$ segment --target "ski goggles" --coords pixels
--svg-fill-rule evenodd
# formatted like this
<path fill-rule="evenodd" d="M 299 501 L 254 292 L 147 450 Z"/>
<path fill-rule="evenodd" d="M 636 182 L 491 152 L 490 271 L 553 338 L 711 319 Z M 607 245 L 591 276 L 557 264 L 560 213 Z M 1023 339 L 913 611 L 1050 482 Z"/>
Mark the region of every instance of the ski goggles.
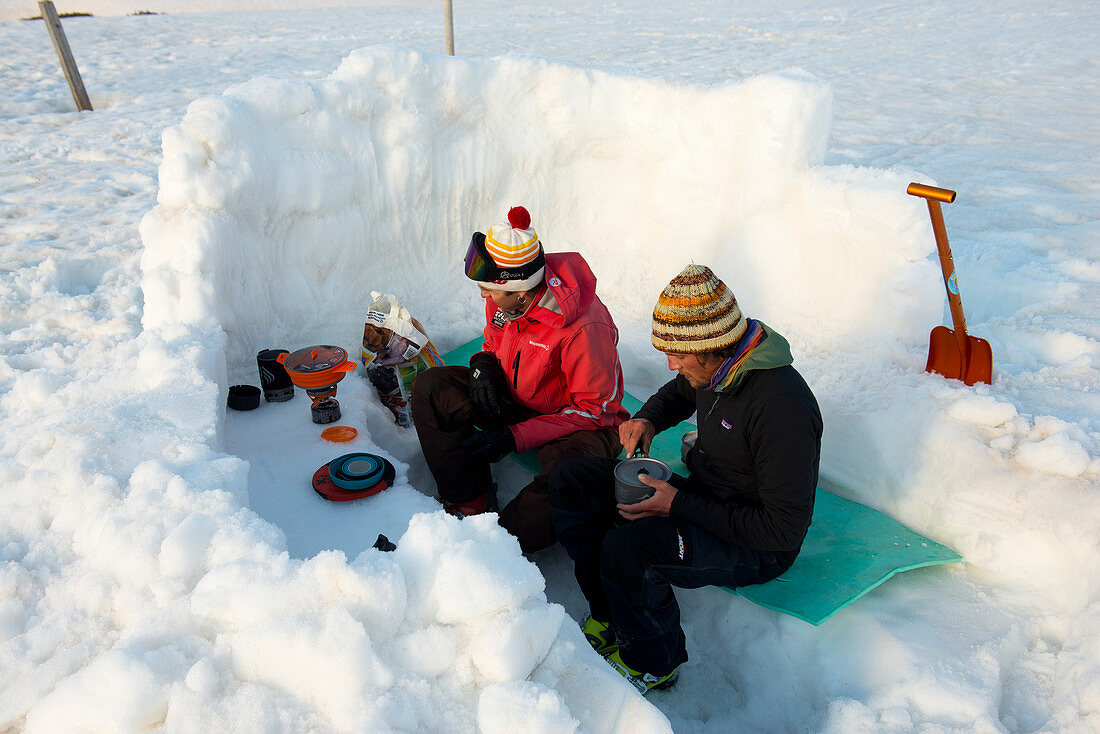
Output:
<path fill-rule="evenodd" d="M 465 257 L 465 263 L 464 270 L 467 277 L 477 282 L 490 282 L 498 279 L 501 270 L 489 254 L 485 244 L 485 234 L 476 231 L 473 235 Z"/>

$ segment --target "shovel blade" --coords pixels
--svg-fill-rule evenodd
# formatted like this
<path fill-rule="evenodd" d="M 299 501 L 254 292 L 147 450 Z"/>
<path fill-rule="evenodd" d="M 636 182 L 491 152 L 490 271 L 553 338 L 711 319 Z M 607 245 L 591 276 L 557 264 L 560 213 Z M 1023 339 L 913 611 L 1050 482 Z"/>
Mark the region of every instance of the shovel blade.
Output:
<path fill-rule="evenodd" d="M 926 371 L 936 373 L 948 378 L 961 380 L 967 385 L 972 385 L 978 382 L 992 384 L 992 352 L 990 344 L 984 339 L 968 335 L 964 336 L 969 346 L 969 359 L 965 359 L 960 347 L 956 332 L 944 326 L 936 326 L 931 333 Z"/>

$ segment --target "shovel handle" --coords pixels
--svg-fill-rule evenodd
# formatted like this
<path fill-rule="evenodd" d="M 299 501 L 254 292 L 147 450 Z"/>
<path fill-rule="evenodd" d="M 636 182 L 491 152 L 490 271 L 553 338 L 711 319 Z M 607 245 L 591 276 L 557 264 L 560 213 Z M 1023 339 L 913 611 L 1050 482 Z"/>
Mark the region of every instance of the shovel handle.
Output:
<path fill-rule="evenodd" d="M 907 188 L 907 194 L 914 196 L 947 203 L 952 203 L 955 199 L 957 195 L 955 191 L 950 190 L 913 182 Z"/>
<path fill-rule="evenodd" d="M 907 189 L 908 194 L 926 199 L 936 243 L 955 333 L 964 365 L 969 364 L 970 343 L 966 329 L 966 324 L 957 277 L 943 217 L 940 202 L 952 203 L 956 196 L 956 192 L 918 183 L 910 183 Z"/>

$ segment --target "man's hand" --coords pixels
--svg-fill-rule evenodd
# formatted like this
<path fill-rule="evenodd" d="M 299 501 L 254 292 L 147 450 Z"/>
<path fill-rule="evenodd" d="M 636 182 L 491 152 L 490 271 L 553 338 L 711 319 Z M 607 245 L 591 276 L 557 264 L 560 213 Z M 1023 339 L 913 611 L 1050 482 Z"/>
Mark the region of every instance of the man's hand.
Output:
<path fill-rule="evenodd" d="M 659 480 L 647 474 L 639 474 L 639 480 L 643 483 L 654 488 L 655 492 L 653 496 L 640 502 L 627 505 L 621 504 L 617 505 L 621 516 L 630 521 L 646 517 L 665 517 L 669 515 L 672 502 L 678 490 L 666 481 Z"/>
<path fill-rule="evenodd" d="M 506 428 L 493 428 L 476 432 L 462 441 L 462 445 L 467 451 L 468 457 L 473 460 L 483 460 L 491 462 L 497 462 L 516 449 L 515 439 L 510 429 Z"/>
<path fill-rule="evenodd" d="M 641 449 L 643 455 L 648 456 L 651 443 L 656 433 L 655 425 L 650 420 L 633 418 L 620 424 L 618 429 L 620 442 L 624 449 L 625 457 L 631 458 L 637 449 Z"/>
<path fill-rule="evenodd" d="M 503 404 L 503 399 L 501 394 L 503 373 L 499 362 L 494 355 L 485 352 L 478 352 L 469 361 L 468 396 L 480 416 L 487 419 L 494 419 L 500 417 Z"/>

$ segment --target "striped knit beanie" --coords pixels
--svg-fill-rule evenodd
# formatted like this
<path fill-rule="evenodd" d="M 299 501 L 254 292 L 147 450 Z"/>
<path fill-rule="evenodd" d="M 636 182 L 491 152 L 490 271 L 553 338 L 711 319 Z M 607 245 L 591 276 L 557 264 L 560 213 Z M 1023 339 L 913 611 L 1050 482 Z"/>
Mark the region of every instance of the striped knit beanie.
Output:
<path fill-rule="evenodd" d="M 485 247 L 492 259 L 500 269 L 497 279 L 480 283 L 484 288 L 508 291 L 529 291 L 543 280 L 545 259 L 538 235 L 531 226 L 531 217 L 527 209 L 519 205 L 509 209 L 507 222 L 491 225 L 485 237 Z"/>
<path fill-rule="evenodd" d="M 652 343 L 659 350 L 666 353 L 681 354 L 712 352 L 736 343 L 745 333 L 747 324 L 733 293 L 708 267 L 691 264 L 675 277 L 661 293 L 653 313 L 652 326 Z"/>

